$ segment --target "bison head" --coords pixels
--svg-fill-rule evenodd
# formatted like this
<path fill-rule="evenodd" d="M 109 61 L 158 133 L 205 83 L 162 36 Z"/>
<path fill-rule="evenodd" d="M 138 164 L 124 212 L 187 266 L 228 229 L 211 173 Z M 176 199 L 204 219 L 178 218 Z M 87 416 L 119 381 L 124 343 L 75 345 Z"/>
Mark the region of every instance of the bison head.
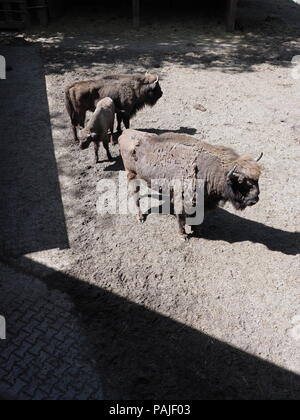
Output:
<path fill-rule="evenodd" d="M 157 102 L 163 95 L 163 93 L 161 87 L 159 83 L 159 77 L 146 73 L 145 78 L 144 91 L 145 99 L 145 103 L 150 106 L 154 106 Z"/>
<path fill-rule="evenodd" d="M 250 158 L 241 158 L 236 161 L 233 168 L 229 172 L 227 176 L 227 198 L 237 210 L 244 210 L 249 206 L 253 206 L 259 202 L 260 189 L 259 186 L 259 178 L 261 174 L 261 169 L 257 162 L 262 159 L 263 154 L 256 161 Z"/>
<path fill-rule="evenodd" d="M 94 133 L 88 132 L 87 133 L 85 129 L 81 130 L 79 135 L 80 147 L 81 150 L 85 150 L 89 148 L 90 144 L 95 140 L 96 136 L 96 134 Z"/>

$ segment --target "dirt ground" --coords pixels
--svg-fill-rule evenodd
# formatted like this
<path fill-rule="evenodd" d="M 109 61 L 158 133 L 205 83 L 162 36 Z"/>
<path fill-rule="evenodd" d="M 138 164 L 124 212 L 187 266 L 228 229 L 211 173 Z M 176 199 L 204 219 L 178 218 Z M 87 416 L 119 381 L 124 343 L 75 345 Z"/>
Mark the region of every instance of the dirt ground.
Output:
<path fill-rule="evenodd" d="M 234 34 L 227 34 L 217 18 L 194 14 L 162 16 L 153 20 L 148 16 L 140 32 L 133 30 L 129 20 L 122 17 L 112 19 L 91 15 L 68 17 L 50 25 L 48 29 L 2 38 L 2 44 L 36 45 L 44 64 L 53 140 L 69 246 L 39 247 L 28 252 L 9 250 L 6 254 L 7 260 L 44 280 L 49 287 L 63 290 L 69 294 L 81 315 L 103 383 L 106 398 L 183 398 L 300 398 L 300 336 L 296 319 L 300 316 L 299 258 L 300 248 L 299 217 L 300 101 L 300 80 L 292 79 L 291 59 L 300 53 L 300 6 L 291 1 L 269 0 L 242 0 L 239 15 L 239 30 Z M 93 150 L 81 151 L 72 141 L 70 125 L 64 107 L 64 88 L 75 81 L 106 74 L 149 70 L 160 75 L 164 96 L 153 109 L 146 108 L 132 120 L 132 127 L 159 133 L 169 131 L 192 134 L 213 144 L 222 144 L 254 156 L 264 153 L 260 203 L 240 214 L 228 206 L 208 218 L 201 237 L 194 237 L 184 244 L 177 235 L 176 220 L 171 216 L 151 215 L 145 225 L 138 225 L 132 216 L 100 216 L 96 211 L 98 181 L 104 178 L 117 179 L 122 166 L 119 159 L 114 163 L 105 162 L 105 151 L 101 150 L 103 162 L 93 165 Z M 195 104 L 203 104 L 207 112 L 194 109 Z M 46 159 L 41 149 L 36 161 Z M 118 157 L 118 147 L 114 146 L 113 155 Z"/>

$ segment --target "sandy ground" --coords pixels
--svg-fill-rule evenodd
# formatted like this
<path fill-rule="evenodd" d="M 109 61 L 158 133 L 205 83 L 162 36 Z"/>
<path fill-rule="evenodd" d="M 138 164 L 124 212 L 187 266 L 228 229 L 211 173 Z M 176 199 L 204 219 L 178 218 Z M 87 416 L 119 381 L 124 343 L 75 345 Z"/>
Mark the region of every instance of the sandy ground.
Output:
<path fill-rule="evenodd" d="M 300 370 L 298 320 L 300 315 L 299 260 L 300 247 L 299 214 L 300 81 L 292 78 L 291 59 L 300 52 L 300 7 L 290 1 L 265 1 L 241 1 L 239 24 L 244 29 L 231 36 L 214 19 L 187 17 L 185 22 L 174 16 L 167 20 L 164 16 L 137 32 L 132 30 L 128 21 L 121 18 L 105 22 L 103 18 L 85 16 L 50 26 L 46 32 L 36 31 L 26 36 L 26 42 L 37 46 L 44 61 L 53 139 L 69 244 L 68 249 L 34 249 L 41 252 L 8 252 L 9 259 L 43 279 L 48 285 L 69 293 L 82 315 L 84 324 L 92 344 L 106 398 L 300 398 Z M 82 152 L 73 144 L 69 122 L 64 107 L 63 88 L 75 81 L 103 74 L 148 70 L 160 74 L 164 96 L 153 109 L 144 109 L 132 122 L 132 128 L 161 132 L 171 130 L 190 133 L 213 144 L 223 144 L 254 156 L 265 152 L 260 204 L 240 214 L 229 207 L 207 219 L 202 236 L 184 243 L 178 238 L 176 222 L 172 216 L 151 215 L 145 225 L 138 225 L 132 216 L 97 216 L 97 182 L 104 178 L 116 179 L 122 167 L 121 162 L 93 164 L 93 150 Z M 201 104 L 208 110 L 202 113 L 194 109 L 194 104 Z M 23 36 L 13 42 L 23 43 Z M 118 157 L 117 145 L 112 151 Z"/>

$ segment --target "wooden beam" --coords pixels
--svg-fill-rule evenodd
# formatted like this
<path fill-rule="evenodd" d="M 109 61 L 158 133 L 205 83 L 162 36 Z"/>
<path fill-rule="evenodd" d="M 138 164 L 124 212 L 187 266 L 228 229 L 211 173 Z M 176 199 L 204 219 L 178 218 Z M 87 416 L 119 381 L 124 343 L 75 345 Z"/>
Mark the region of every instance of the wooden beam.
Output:
<path fill-rule="evenodd" d="M 238 0 L 228 0 L 227 22 L 227 30 L 232 32 L 233 31 L 235 30 L 236 18 L 237 14 Z"/>
<path fill-rule="evenodd" d="M 140 26 L 140 0 L 132 0 L 133 16 L 133 24 L 135 28 L 139 28 Z"/>

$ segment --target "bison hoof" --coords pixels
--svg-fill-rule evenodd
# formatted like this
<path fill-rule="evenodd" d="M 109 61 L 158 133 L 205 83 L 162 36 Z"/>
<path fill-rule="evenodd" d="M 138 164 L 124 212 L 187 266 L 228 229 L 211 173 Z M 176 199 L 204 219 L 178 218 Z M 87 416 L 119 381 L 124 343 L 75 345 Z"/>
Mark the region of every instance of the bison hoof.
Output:
<path fill-rule="evenodd" d="M 202 227 L 198 226 L 193 226 L 191 230 L 192 235 L 197 236 L 201 236 L 202 234 Z"/>
<path fill-rule="evenodd" d="M 146 220 L 146 217 L 143 215 L 137 215 L 137 221 L 142 224 L 144 224 Z"/>

